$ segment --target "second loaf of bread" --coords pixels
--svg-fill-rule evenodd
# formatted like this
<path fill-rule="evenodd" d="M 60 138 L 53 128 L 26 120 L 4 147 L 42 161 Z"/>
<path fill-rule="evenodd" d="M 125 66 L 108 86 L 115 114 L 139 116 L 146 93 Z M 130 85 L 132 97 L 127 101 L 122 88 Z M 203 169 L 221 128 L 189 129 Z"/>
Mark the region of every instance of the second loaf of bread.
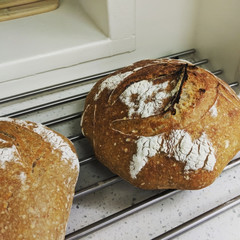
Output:
<path fill-rule="evenodd" d="M 240 149 L 240 101 L 232 89 L 220 79 L 211 73 L 188 62 L 182 60 L 160 59 L 158 60 L 144 60 L 133 64 L 118 71 L 100 80 L 93 88 L 87 97 L 81 124 L 83 132 L 92 143 L 97 158 L 112 171 L 136 186 L 147 189 L 177 188 L 182 189 L 199 189 L 207 186 L 214 181 L 226 165 Z"/>
<path fill-rule="evenodd" d="M 72 203 L 76 183 L 79 171 L 79 162 L 73 145 L 67 138 L 56 132 L 40 124 L 21 120 L 6 118 L 0 118 L 0 217 L 0 239 L 8 240 L 23 239 L 28 240 L 39 239 L 49 240 L 56 239 L 60 240 L 65 238 L 66 227 Z"/>

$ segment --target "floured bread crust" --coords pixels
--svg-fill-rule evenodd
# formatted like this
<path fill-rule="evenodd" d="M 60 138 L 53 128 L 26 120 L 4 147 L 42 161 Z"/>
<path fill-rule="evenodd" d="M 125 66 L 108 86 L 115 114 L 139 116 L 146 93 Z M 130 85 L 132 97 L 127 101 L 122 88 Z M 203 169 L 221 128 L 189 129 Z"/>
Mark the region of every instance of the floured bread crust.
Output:
<path fill-rule="evenodd" d="M 92 143 L 97 158 L 112 171 L 136 186 L 145 189 L 162 189 L 166 188 L 189 189 L 200 189 L 211 184 L 240 149 L 240 140 L 239 136 L 240 130 L 240 101 L 232 89 L 220 79 L 208 71 L 198 67 L 184 60 L 161 59 L 157 60 L 145 60 L 135 63 L 104 78 L 95 85 L 87 97 L 81 123 L 83 132 Z"/>
<path fill-rule="evenodd" d="M 52 130 L 40 124 L 7 118 L 0 118 L 0 180 L 1 184 L 0 189 L 0 239 L 65 239 L 66 226 L 72 203 L 76 183 L 79 171 L 79 162 L 73 144 L 66 138 Z"/>

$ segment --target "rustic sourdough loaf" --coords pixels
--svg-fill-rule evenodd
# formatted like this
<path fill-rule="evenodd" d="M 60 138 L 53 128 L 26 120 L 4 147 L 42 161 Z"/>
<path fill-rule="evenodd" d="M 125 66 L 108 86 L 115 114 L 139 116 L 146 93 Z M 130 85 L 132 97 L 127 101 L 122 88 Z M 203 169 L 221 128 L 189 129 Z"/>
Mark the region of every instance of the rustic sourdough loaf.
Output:
<path fill-rule="evenodd" d="M 240 101 L 232 89 L 225 83 L 213 74 L 186 61 L 182 60 L 162 59 L 158 60 L 143 60 L 117 71 L 99 81 L 90 92 L 86 99 L 85 108 L 81 121 L 82 131 L 92 144 L 97 158 L 112 171 L 136 186 L 145 189 L 161 189 L 166 188 L 189 189 L 199 189 L 207 186 L 213 182 L 227 164 L 240 149 Z"/>
<path fill-rule="evenodd" d="M 0 239 L 6 240 L 27 239 L 25 240 L 42 239 L 46 240 L 59 239 L 64 239 L 67 221 L 72 203 L 75 185 L 77 180 L 79 169 L 79 163 L 72 143 L 66 138 L 44 126 L 31 122 L 7 118 L 0 118 L 0 180 L 1 184 L 0 189 Z"/>

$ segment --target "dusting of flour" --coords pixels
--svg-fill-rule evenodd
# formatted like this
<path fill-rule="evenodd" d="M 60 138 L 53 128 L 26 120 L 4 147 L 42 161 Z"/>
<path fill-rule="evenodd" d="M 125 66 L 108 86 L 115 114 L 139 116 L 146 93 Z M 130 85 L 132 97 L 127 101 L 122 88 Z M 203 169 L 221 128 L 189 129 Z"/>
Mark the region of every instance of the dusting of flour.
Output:
<path fill-rule="evenodd" d="M 107 89 L 111 91 L 117 88 L 118 85 L 122 82 L 129 76 L 135 72 L 139 71 L 140 69 L 148 67 L 155 64 L 147 64 L 147 65 L 139 67 L 137 67 L 131 71 L 128 71 L 126 72 L 113 75 L 104 80 L 100 85 L 98 91 L 95 96 L 94 99 L 95 101 L 99 98 L 100 94 L 105 90 L 103 89 Z"/>
<path fill-rule="evenodd" d="M 60 150 L 62 154 L 62 160 L 66 161 L 67 162 L 72 162 L 72 167 L 74 170 L 75 166 L 78 170 L 79 166 L 79 162 L 77 157 L 75 153 L 73 152 L 68 143 L 65 142 L 60 136 L 53 132 L 54 131 L 49 130 L 42 125 L 38 123 L 37 127 L 33 128 L 33 131 L 38 134 L 47 142 L 49 142 L 54 150 Z"/>
<path fill-rule="evenodd" d="M 5 141 L 5 140 L 0 138 L 0 143 L 7 143 L 7 141 Z"/>
<path fill-rule="evenodd" d="M 19 176 L 20 179 L 23 185 L 25 182 L 27 177 L 25 173 L 23 172 L 21 172 Z"/>
<path fill-rule="evenodd" d="M 152 81 L 142 80 L 131 85 L 120 95 L 120 99 L 124 104 L 128 106 L 129 110 L 128 111 L 128 117 L 131 118 L 135 114 L 139 115 L 143 118 L 145 118 L 156 114 L 159 109 L 161 109 L 163 104 L 163 100 L 171 96 L 172 93 L 171 93 L 164 91 L 167 87 L 169 82 L 165 82 L 160 84 L 153 84 L 153 82 Z M 134 95 L 138 96 L 133 100 L 132 98 L 133 94 Z M 152 99 L 149 102 L 148 99 Z"/>
<path fill-rule="evenodd" d="M 8 147 L 0 148 L 0 167 L 4 169 L 5 169 L 5 163 L 7 162 L 16 161 L 14 162 L 19 161 L 19 154 L 15 146 L 15 145 L 10 146 L 12 147 Z M 2 140 L 1 141 L 2 143 Z"/>
<path fill-rule="evenodd" d="M 217 117 L 218 115 L 217 104 L 217 100 L 212 107 L 211 107 L 209 111 L 210 111 L 212 117 Z"/>
<path fill-rule="evenodd" d="M 102 92 L 103 92 L 103 90 L 107 88 L 109 90 L 113 90 L 126 78 L 134 72 L 132 71 L 128 71 L 128 72 L 117 74 L 107 78 L 107 79 L 102 82 L 99 89 L 97 94 L 96 94 L 94 99 L 97 100 Z"/>
<path fill-rule="evenodd" d="M 133 156 L 132 161 L 130 164 L 130 173 L 132 178 L 136 178 L 138 174 L 148 161 L 149 158 L 152 157 L 161 152 L 166 153 L 168 157 L 173 157 L 177 161 L 185 163 L 185 167 L 184 169 L 186 173 L 191 170 L 196 170 L 202 168 L 209 171 L 212 171 L 215 165 L 216 161 L 212 144 L 208 139 L 206 133 L 202 133 L 202 134 L 198 139 L 192 140 L 190 134 L 183 130 L 173 130 L 168 137 L 166 134 L 155 135 L 157 136 L 146 137 L 142 136 L 136 141 L 137 145 L 137 153 Z"/>
<path fill-rule="evenodd" d="M 16 162 L 20 160 L 18 151 L 15 145 L 10 146 L 12 147 L 0 147 L 0 167 L 4 169 L 5 169 L 5 163 L 8 162 L 14 161 Z M 0 121 L 5 121 L 12 122 L 12 119 L 6 117 L 2 117 L 1 116 Z M 0 143 L 4 143 L 3 144 L 7 143 L 7 141 L 3 139 L 0 138 Z"/>

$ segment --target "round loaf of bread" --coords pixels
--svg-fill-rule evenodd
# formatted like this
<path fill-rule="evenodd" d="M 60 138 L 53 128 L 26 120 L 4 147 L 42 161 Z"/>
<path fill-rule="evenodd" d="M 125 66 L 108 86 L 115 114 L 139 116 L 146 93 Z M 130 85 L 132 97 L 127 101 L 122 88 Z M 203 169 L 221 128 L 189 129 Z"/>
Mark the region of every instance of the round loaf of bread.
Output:
<path fill-rule="evenodd" d="M 181 189 L 200 189 L 211 184 L 240 149 L 240 101 L 232 89 L 225 83 L 210 72 L 183 60 L 161 59 L 157 60 L 143 60 L 117 71 L 99 81 L 90 92 L 86 99 L 85 108 L 81 122 L 82 130 L 84 134 L 92 143 L 97 159 L 115 173 L 135 186 L 146 189 L 164 189 L 168 188 Z"/>
<path fill-rule="evenodd" d="M 59 239 L 65 239 L 65 235 L 66 227 L 72 203 L 76 183 L 79 171 L 79 162 L 72 143 L 66 138 L 42 125 L 31 122 L 7 118 L 0 118 L 0 222 L 0 239 L 42 239 L 46 240 Z"/>

